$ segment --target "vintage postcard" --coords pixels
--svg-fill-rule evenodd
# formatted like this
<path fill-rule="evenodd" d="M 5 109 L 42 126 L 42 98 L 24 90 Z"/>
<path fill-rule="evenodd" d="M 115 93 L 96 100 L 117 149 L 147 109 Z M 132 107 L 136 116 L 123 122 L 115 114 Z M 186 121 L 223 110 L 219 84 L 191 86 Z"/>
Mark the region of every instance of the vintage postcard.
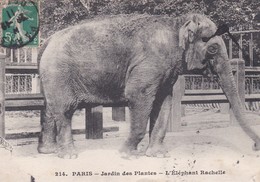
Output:
<path fill-rule="evenodd" d="M 56 182 L 115 181 L 201 182 L 236 181 L 241 182 L 260 182 L 260 4 L 257 0 L 247 1 L 216 1 L 200 0 L 194 1 L 144 0 L 0 0 L 0 38 L 0 182 Z"/>

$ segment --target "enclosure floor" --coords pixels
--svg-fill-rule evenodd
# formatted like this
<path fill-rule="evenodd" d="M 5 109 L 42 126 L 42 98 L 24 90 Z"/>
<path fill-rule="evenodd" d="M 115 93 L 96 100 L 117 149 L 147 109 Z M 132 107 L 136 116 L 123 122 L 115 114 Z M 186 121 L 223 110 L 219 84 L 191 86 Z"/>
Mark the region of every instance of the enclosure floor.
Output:
<path fill-rule="evenodd" d="M 38 138 L 7 140 L 12 144 L 14 148 L 12 155 L 6 150 L 0 147 L 0 153 L 1 157 L 0 161 L 0 181 L 10 182 L 23 181 L 29 181 L 30 176 L 33 176 L 37 182 L 44 182 L 49 181 L 54 182 L 66 181 L 64 182 L 79 181 L 145 181 L 186 181 L 190 182 L 213 181 L 221 181 L 228 182 L 232 181 L 241 182 L 260 182 L 260 152 L 251 151 L 252 143 L 236 124 L 228 127 L 210 127 L 199 130 L 195 127 L 178 132 L 168 132 L 165 139 L 165 143 L 171 157 L 169 158 L 152 158 L 143 156 L 124 158 L 118 151 L 126 138 L 127 137 L 129 124 L 128 122 L 114 122 L 110 121 L 110 125 L 119 126 L 119 132 L 104 133 L 104 139 L 94 140 L 86 140 L 83 135 L 74 135 L 75 145 L 79 153 L 79 158 L 72 160 L 59 158 L 54 154 L 39 154 L 37 151 Z M 113 176 L 105 177 L 100 175 L 86 176 L 72 176 L 73 172 L 89 172 L 101 174 L 103 172 L 120 172 L 120 176 Z M 166 175 L 166 171 L 173 171 L 198 171 L 199 175 L 188 175 L 184 176 L 178 175 Z M 157 172 L 157 175 L 140 175 L 122 176 L 123 171 L 131 172 L 138 171 L 148 172 Z M 200 175 L 200 170 L 215 171 L 222 170 L 226 173 L 222 175 Z M 148 136 L 146 136 L 139 146 L 139 150 L 146 148 L 148 141 Z M 255 131 L 260 135 L 260 125 L 254 125 L 256 121 L 252 123 Z M 64 172 L 69 176 L 55 176 L 55 172 Z M 258 118 L 259 114 L 252 114 L 251 118 Z M 195 113 L 193 119 L 202 119 Z M 214 111 L 209 112 L 211 118 Z M 191 116 L 188 115 L 183 118 L 184 120 Z M 206 117 L 208 114 L 202 113 Z"/>

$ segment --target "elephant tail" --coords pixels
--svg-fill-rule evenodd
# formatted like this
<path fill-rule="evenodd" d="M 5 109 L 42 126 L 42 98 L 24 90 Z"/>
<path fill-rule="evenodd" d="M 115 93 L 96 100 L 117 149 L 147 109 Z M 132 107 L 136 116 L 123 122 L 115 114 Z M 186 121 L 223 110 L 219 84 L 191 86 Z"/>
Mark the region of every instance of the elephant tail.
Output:
<path fill-rule="evenodd" d="M 39 74 L 40 74 L 39 68 L 40 64 L 41 56 L 42 58 L 43 53 L 48 45 L 51 38 L 50 36 L 49 38 L 45 40 L 43 44 L 41 46 L 38 52 L 37 58 L 37 62 Z M 44 95 L 43 87 L 42 86 L 42 82 L 40 85 L 40 93 L 42 93 Z M 46 100 L 44 96 L 44 106 L 45 108 L 46 106 Z M 40 83 L 41 81 L 41 76 L 40 78 Z"/>
<path fill-rule="evenodd" d="M 46 39 L 40 48 L 38 53 L 37 58 L 38 68 L 39 66 L 39 64 L 44 51 L 45 51 L 46 48 L 51 38 L 50 36 L 48 39 Z"/>

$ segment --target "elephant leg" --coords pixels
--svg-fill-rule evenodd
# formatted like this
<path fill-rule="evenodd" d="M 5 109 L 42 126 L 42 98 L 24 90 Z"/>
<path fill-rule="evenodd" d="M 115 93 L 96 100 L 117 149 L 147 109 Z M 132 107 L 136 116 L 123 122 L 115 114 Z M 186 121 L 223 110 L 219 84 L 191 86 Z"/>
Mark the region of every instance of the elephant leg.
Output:
<path fill-rule="evenodd" d="M 146 133 L 147 124 L 148 124 L 149 115 L 151 111 L 151 107 L 152 103 L 147 97 L 145 100 L 136 100 L 131 102 L 135 102 L 129 107 L 130 113 L 130 117 L 131 121 L 130 126 L 130 133 L 127 140 L 124 144 L 123 149 L 122 147 L 121 152 L 124 152 L 128 154 L 133 154 L 137 152 L 137 147 L 140 142 L 144 137 Z"/>
<path fill-rule="evenodd" d="M 55 119 L 56 117 L 57 135 L 58 152 L 58 156 L 62 158 L 77 158 L 77 153 L 74 147 L 74 144 L 72 134 L 71 121 L 74 110 L 72 112 L 71 110 L 69 111 L 61 112 L 57 114 L 56 113 Z"/>
<path fill-rule="evenodd" d="M 151 115 L 151 123 L 155 123 L 150 135 L 150 139 L 148 148 L 147 149 L 146 154 L 147 156 L 160 157 L 166 157 L 167 155 L 167 151 L 164 146 L 163 144 L 163 140 L 164 140 L 168 124 L 170 114 L 172 105 L 172 95 L 167 95 L 164 100 L 156 102 L 154 105 Z"/>
<path fill-rule="evenodd" d="M 54 83 L 46 82 L 45 85 L 45 90 L 44 90 L 46 110 L 43 111 L 41 119 L 42 130 L 40 135 L 39 142 L 38 151 L 41 153 L 47 153 L 58 152 L 58 156 L 62 158 L 76 158 L 77 156 L 75 151 L 72 137 L 71 124 L 71 120 L 74 113 L 77 107 L 77 98 L 70 92 L 69 88 L 64 87 L 65 84 L 61 82 Z M 56 89 L 54 92 L 53 87 L 54 84 L 56 84 Z"/>
<path fill-rule="evenodd" d="M 140 141 L 142 140 L 146 133 L 146 130 L 150 114 L 152 109 L 153 101 L 155 100 L 155 96 L 158 89 L 160 80 L 159 76 L 151 72 L 151 67 L 144 66 L 142 67 L 137 67 L 133 70 L 130 78 L 128 79 L 125 91 L 126 97 L 129 101 L 130 119 L 130 132 L 128 138 L 122 147 L 121 152 L 129 154 L 133 154 L 137 152 L 137 147 Z"/>
<path fill-rule="evenodd" d="M 47 154 L 51 153 L 55 153 L 57 150 L 56 136 L 57 134 L 55 121 L 53 117 L 51 112 L 48 112 L 49 109 L 49 111 L 51 110 L 46 107 L 45 109 L 41 111 L 41 132 L 39 138 L 38 152 L 41 153 Z"/>
<path fill-rule="evenodd" d="M 76 109 L 61 109 L 66 107 L 63 107 L 65 106 L 59 104 L 55 104 L 55 106 L 51 106 L 53 105 L 47 103 L 46 109 L 42 114 L 42 120 L 41 122 L 42 126 L 42 130 L 40 135 L 39 142 L 38 151 L 41 153 L 51 153 L 58 152 L 58 156 L 62 158 L 76 158 L 77 156 L 76 152 L 75 151 L 72 137 L 71 126 L 71 122 L 72 116 L 75 110 Z"/>

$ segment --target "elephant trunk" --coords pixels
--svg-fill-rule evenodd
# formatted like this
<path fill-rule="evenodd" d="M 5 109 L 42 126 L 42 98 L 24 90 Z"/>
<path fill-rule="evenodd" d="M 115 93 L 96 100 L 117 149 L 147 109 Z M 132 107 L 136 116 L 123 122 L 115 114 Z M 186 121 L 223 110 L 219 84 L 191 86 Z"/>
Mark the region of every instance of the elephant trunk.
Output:
<path fill-rule="evenodd" d="M 248 136 L 255 142 L 254 149 L 256 150 L 260 150 L 260 140 L 259 136 L 255 133 L 246 121 L 245 116 L 244 110 L 244 106 L 243 106 L 240 98 L 236 86 L 233 74 L 232 73 L 231 65 L 229 61 L 226 61 L 219 65 L 218 64 L 217 73 L 220 79 L 220 83 L 223 90 L 230 104 L 233 111 L 234 115 L 238 122 L 241 127 Z"/>

